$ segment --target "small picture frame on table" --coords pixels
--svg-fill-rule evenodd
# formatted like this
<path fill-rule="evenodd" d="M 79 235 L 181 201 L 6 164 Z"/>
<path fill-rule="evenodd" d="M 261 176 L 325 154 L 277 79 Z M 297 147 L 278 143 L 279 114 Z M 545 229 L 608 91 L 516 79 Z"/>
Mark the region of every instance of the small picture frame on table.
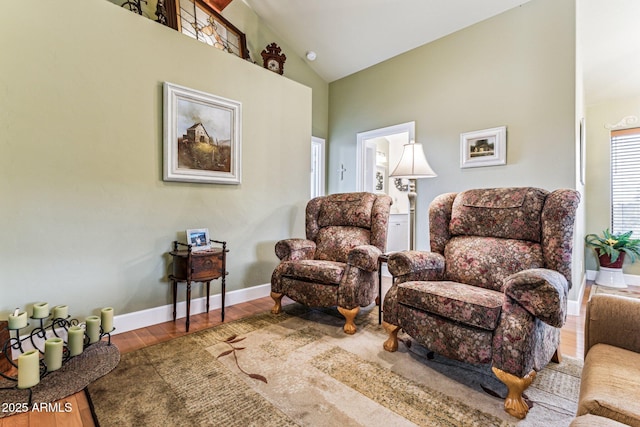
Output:
<path fill-rule="evenodd" d="M 207 250 L 211 248 L 210 242 L 209 231 L 207 228 L 201 228 L 199 229 L 187 229 L 186 232 L 187 240 L 187 244 L 191 245 L 192 251 L 198 251 Z"/>

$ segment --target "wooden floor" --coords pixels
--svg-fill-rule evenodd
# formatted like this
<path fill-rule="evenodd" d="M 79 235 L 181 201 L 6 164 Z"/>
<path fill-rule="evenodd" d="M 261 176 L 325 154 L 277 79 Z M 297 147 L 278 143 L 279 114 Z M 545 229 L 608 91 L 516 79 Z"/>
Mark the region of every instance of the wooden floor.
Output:
<path fill-rule="evenodd" d="M 68 412 L 30 412 L 0 419 L 0 427 L 14 427 L 23 426 L 38 427 L 95 426 L 87 398 L 84 392 L 80 392 L 60 401 L 60 407 L 65 409 L 65 404 L 72 409 Z M 181 336 L 186 335 L 184 319 L 179 319 L 175 322 L 167 322 L 113 336 L 112 341 L 120 350 L 122 354 Z M 562 330 L 561 341 L 561 350 L 563 355 L 578 358 L 583 358 L 584 338 L 584 315 L 586 302 L 590 291 L 590 284 L 588 284 L 583 299 L 580 316 L 568 316 L 567 321 Z M 239 319 L 269 310 L 274 305 L 270 297 L 260 299 L 227 307 L 225 311 L 225 322 Z M 220 324 L 220 310 L 214 310 L 207 313 L 191 316 L 190 333 Z M 286 304 L 291 301 L 285 297 L 282 304 Z"/>

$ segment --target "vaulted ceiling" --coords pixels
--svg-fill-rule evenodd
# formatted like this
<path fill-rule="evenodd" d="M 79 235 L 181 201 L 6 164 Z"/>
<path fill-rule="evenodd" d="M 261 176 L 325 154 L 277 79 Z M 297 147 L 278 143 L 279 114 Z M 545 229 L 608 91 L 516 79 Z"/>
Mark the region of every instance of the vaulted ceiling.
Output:
<path fill-rule="evenodd" d="M 258 0 L 242 0 L 254 10 L 268 26 L 294 49 L 296 55 L 304 58 L 307 51 L 314 51 L 318 58 L 308 65 L 329 83 L 439 38 L 528 2 L 529 0 Z M 609 99 L 640 94 L 640 0 L 577 0 L 579 56 L 584 71 L 585 97 L 589 105 Z M 230 0 L 208 0 L 226 3 Z"/>
<path fill-rule="evenodd" d="M 314 51 L 318 58 L 309 64 L 321 77 L 330 82 L 371 66 L 524 3 L 529 0 L 313 0 L 243 0 L 268 24 L 271 29 L 293 47 L 296 54 L 304 58 L 307 51 Z"/>

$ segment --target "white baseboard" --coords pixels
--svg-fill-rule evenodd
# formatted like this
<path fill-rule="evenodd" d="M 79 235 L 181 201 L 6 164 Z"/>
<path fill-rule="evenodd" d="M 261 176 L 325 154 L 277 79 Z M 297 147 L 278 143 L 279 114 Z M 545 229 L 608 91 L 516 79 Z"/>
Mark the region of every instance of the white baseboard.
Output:
<path fill-rule="evenodd" d="M 157 307 L 134 312 L 114 316 L 114 324 L 115 328 L 114 335 L 149 326 L 173 320 L 173 304 Z M 265 284 L 243 289 L 227 292 L 225 298 L 225 307 L 265 297 L 270 295 L 271 284 Z M 190 314 L 193 315 L 206 312 L 206 297 L 196 298 L 191 300 Z M 210 296 L 210 310 L 221 309 L 221 294 L 216 294 Z M 177 318 L 184 318 L 186 315 L 186 301 L 182 301 L 177 304 Z"/>
<path fill-rule="evenodd" d="M 588 273 L 580 284 L 580 288 L 577 300 L 568 300 L 567 307 L 567 315 L 574 316 L 580 316 L 581 307 L 581 303 L 583 299 L 584 293 L 586 286 L 586 281 L 589 280 Z"/>

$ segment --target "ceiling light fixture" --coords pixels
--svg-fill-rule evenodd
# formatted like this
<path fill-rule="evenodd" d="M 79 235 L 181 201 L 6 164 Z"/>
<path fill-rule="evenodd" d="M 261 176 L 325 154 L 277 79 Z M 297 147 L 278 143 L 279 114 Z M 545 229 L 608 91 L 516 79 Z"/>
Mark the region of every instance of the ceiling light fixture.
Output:
<path fill-rule="evenodd" d="M 313 61 L 315 60 L 317 56 L 315 52 L 313 51 L 307 51 L 306 53 L 306 57 L 309 61 Z"/>

